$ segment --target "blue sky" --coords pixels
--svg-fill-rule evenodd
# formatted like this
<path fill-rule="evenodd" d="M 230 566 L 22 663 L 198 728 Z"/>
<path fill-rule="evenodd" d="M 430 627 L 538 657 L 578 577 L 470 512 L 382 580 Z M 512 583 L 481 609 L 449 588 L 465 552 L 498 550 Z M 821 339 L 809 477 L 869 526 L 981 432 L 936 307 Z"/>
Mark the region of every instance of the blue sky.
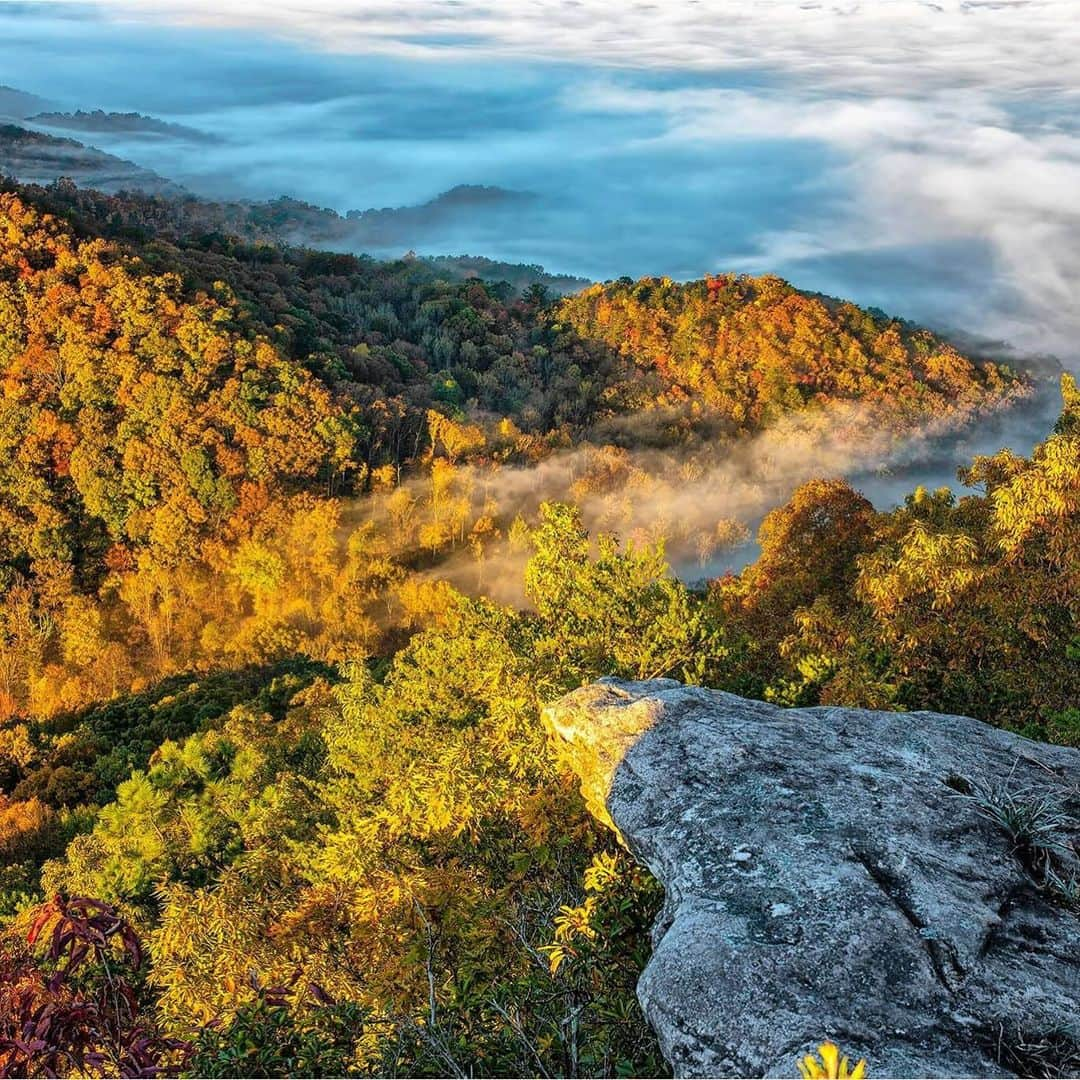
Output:
<path fill-rule="evenodd" d="M 219 134 L 214 147 L 171 139 L 94 136 L 85 140 L 144 164 L 208 196 L 268 198 L 284 193 L 341 210 L 420 203 L 457 184 L 488 184 L 534 193 L 536 199 L 420 235 L 413 246 L 422 251 L 483 254 L 599 278 L 650 273 L 689 277 L 720 269 L 779 272 L 802 287 L 843 295 L 915 319 L 1011 341 L 1023 349 L 1055 352 L 1072 367 L 1080 363 L 1080 308 L 1074 294 L 1080 267 L 1080 42 L 1074 0 L 813 2 L 809 0 L 686 0 L 618 5 L 592 0 L 307 0 L 242 3 L 225 0 L 114 0 L 98 3 L 0 3 L 0 81 L 70 108 L 143 111 Z"/>

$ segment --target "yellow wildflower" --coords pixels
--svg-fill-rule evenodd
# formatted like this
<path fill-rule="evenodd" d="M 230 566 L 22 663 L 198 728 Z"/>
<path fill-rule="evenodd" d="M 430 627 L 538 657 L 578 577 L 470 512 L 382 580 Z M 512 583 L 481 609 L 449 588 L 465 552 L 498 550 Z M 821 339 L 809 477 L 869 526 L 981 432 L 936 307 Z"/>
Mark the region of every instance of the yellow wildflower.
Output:
<path fill-rule="evenodd" d="M 798 1067 L 803 1080 L 863 1080 L 866 1075 L 866 1061 L 862 1058 L 852 1070 L 849 1058 L 841 1053 L 837 1045 L 827 1041 L 818 1047 L 818 1056 L 807 1055 L 798 1061 Z"/>

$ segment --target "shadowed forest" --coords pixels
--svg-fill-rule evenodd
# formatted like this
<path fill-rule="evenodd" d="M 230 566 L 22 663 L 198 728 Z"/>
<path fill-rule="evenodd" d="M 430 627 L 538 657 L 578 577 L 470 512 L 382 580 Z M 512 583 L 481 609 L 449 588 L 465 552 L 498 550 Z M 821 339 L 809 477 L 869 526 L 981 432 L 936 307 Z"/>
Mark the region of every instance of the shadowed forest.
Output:
<path fill-rule="evenodd" d="M 971 460 L 955 490 L 915 488 L 900 507 L 881 511 L 839 474 L 898 465 L 1045 393 L 1044 376 L 990 354 L 967 354 L 927 330 L 769 277 L 616 280 L 557 297 L 540 284 L 468 278 L 428 259 L 387 262 L 284 245 L 210 210 L 181 212 L 163 199 L 5 184 L 0 206 L 0 1075 L 652 1075 L 667 1069 L 633 996 L 660 890 L 591 816 L 538 719 L 541 704 L 597 676 L 672 677 L 786 705 L 828 704 L 962 713 L 1051 742 L 1080 746 L 1080 390 L 1063 375 L 1059 418 L 1028 458 L 1006 450 Z M 757 535 L 756 558 L 739 571 L 710 577 L 710 563 Z"/>

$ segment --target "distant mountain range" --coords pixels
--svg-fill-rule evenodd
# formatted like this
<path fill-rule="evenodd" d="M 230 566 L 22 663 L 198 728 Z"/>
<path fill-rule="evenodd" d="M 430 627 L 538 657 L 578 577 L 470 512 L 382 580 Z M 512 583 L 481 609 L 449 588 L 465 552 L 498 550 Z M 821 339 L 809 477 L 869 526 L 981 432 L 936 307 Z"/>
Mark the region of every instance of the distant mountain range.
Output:
<path fill-rule="evenodd" d="M 67 131 L 91 132 L 174 138 L 189 142 L 214 144 L 224 142 L 219 136 L 184 125 L 165 121 L 136 112 L 118 113 L 99 110 L 89 111 L 61 112 L 51 111 L 39 112 L 24 118 L 34 124 Z"/>
<path fill-rule="evenodd" d="M 147 194 L 181 198 L 188 194 L 182 187 L 145 168 L 72 139 L 51 136 L 13 124 L 1 124 L 0 129 L 0 172 L 26 183 L 47 185 L 64 177 L 72 179 L 79 185 L 114 194 L 124 190 L 136 190 Z"/>
<path fill-rule="evenodd" d="M 487 220 L 517 213 L 537 197 L 530 193 L 483 185 L 459 185 L 419 205 L 352 210 L 343 215 L 288 196 L 262 202 L 206 200 L 198 197 L 177 183 L 131 161 L 70 138 L 30 129 L 27 124 L 112 133 L 125 132 L 156 138 L 217 139 L 209 134 L 138 113 L 109 113 L 101 110 L 66 112 L 44 110 L 45 100 L 9 87 L 0 87 L 0 177 L 44 187 L 68 180 L 86 192 L 87 205 L 94 200 L 91 191 L 114 195 L 124 192 L 145 196 L 128 202 L 112 216 L 117 233 L 139 233 L 150 227 L 156 235 L 231 234 L 249 241 L 317 247 L 348 252 L 404 252 L 437 242 L 439 236 L 467 230 L 480 216 Z M 429 261 L 450 277 L 505 280 L 520 290 L 537 283 L 560 295 L 575 292 L 589 283 L 584 278 L 548 273 L 537 265 L 508 263 L 471 255 L 429 256 Z"/>
<path fill-rule="evenodd" d="M 0 85 L 0 119 L 21 120 L 52 107 L 51 103 L 36 95 L 27 93 L 5 85 Z"/>

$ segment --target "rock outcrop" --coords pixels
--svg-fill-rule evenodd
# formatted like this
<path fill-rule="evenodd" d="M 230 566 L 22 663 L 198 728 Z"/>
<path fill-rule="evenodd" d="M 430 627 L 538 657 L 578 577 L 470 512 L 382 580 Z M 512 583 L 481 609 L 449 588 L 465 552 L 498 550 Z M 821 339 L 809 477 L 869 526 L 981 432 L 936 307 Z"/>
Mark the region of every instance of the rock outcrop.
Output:
<path fill-rule="evenodd" d="M 654 928 L 654 953 L 639 982 L 639 999 L 677 1076 L 791 1076 L 798 1058 L 828 1036 L 854 1057 L 866 1057 L 871 1077 L 1080 1075 L 1080 917 L 1043 871 L 1042 849 L 1026 846 L 1023 831 L 1043 830 L 1060 887 L 1076 872 L 1077 819 L 1080 815 L 1080 751 L 1036 743 L 967 718 L 928 713 L 888 713 L 829 707 L 788 710 L 666 680 L 630 683 L 605 680 L 567 695 L 544 714 L 580 777 L 589 804 L 664 885 L 666 902 Z M 1015 826 L 1013 838 L 994 815 L 1001 817 Z"/>

